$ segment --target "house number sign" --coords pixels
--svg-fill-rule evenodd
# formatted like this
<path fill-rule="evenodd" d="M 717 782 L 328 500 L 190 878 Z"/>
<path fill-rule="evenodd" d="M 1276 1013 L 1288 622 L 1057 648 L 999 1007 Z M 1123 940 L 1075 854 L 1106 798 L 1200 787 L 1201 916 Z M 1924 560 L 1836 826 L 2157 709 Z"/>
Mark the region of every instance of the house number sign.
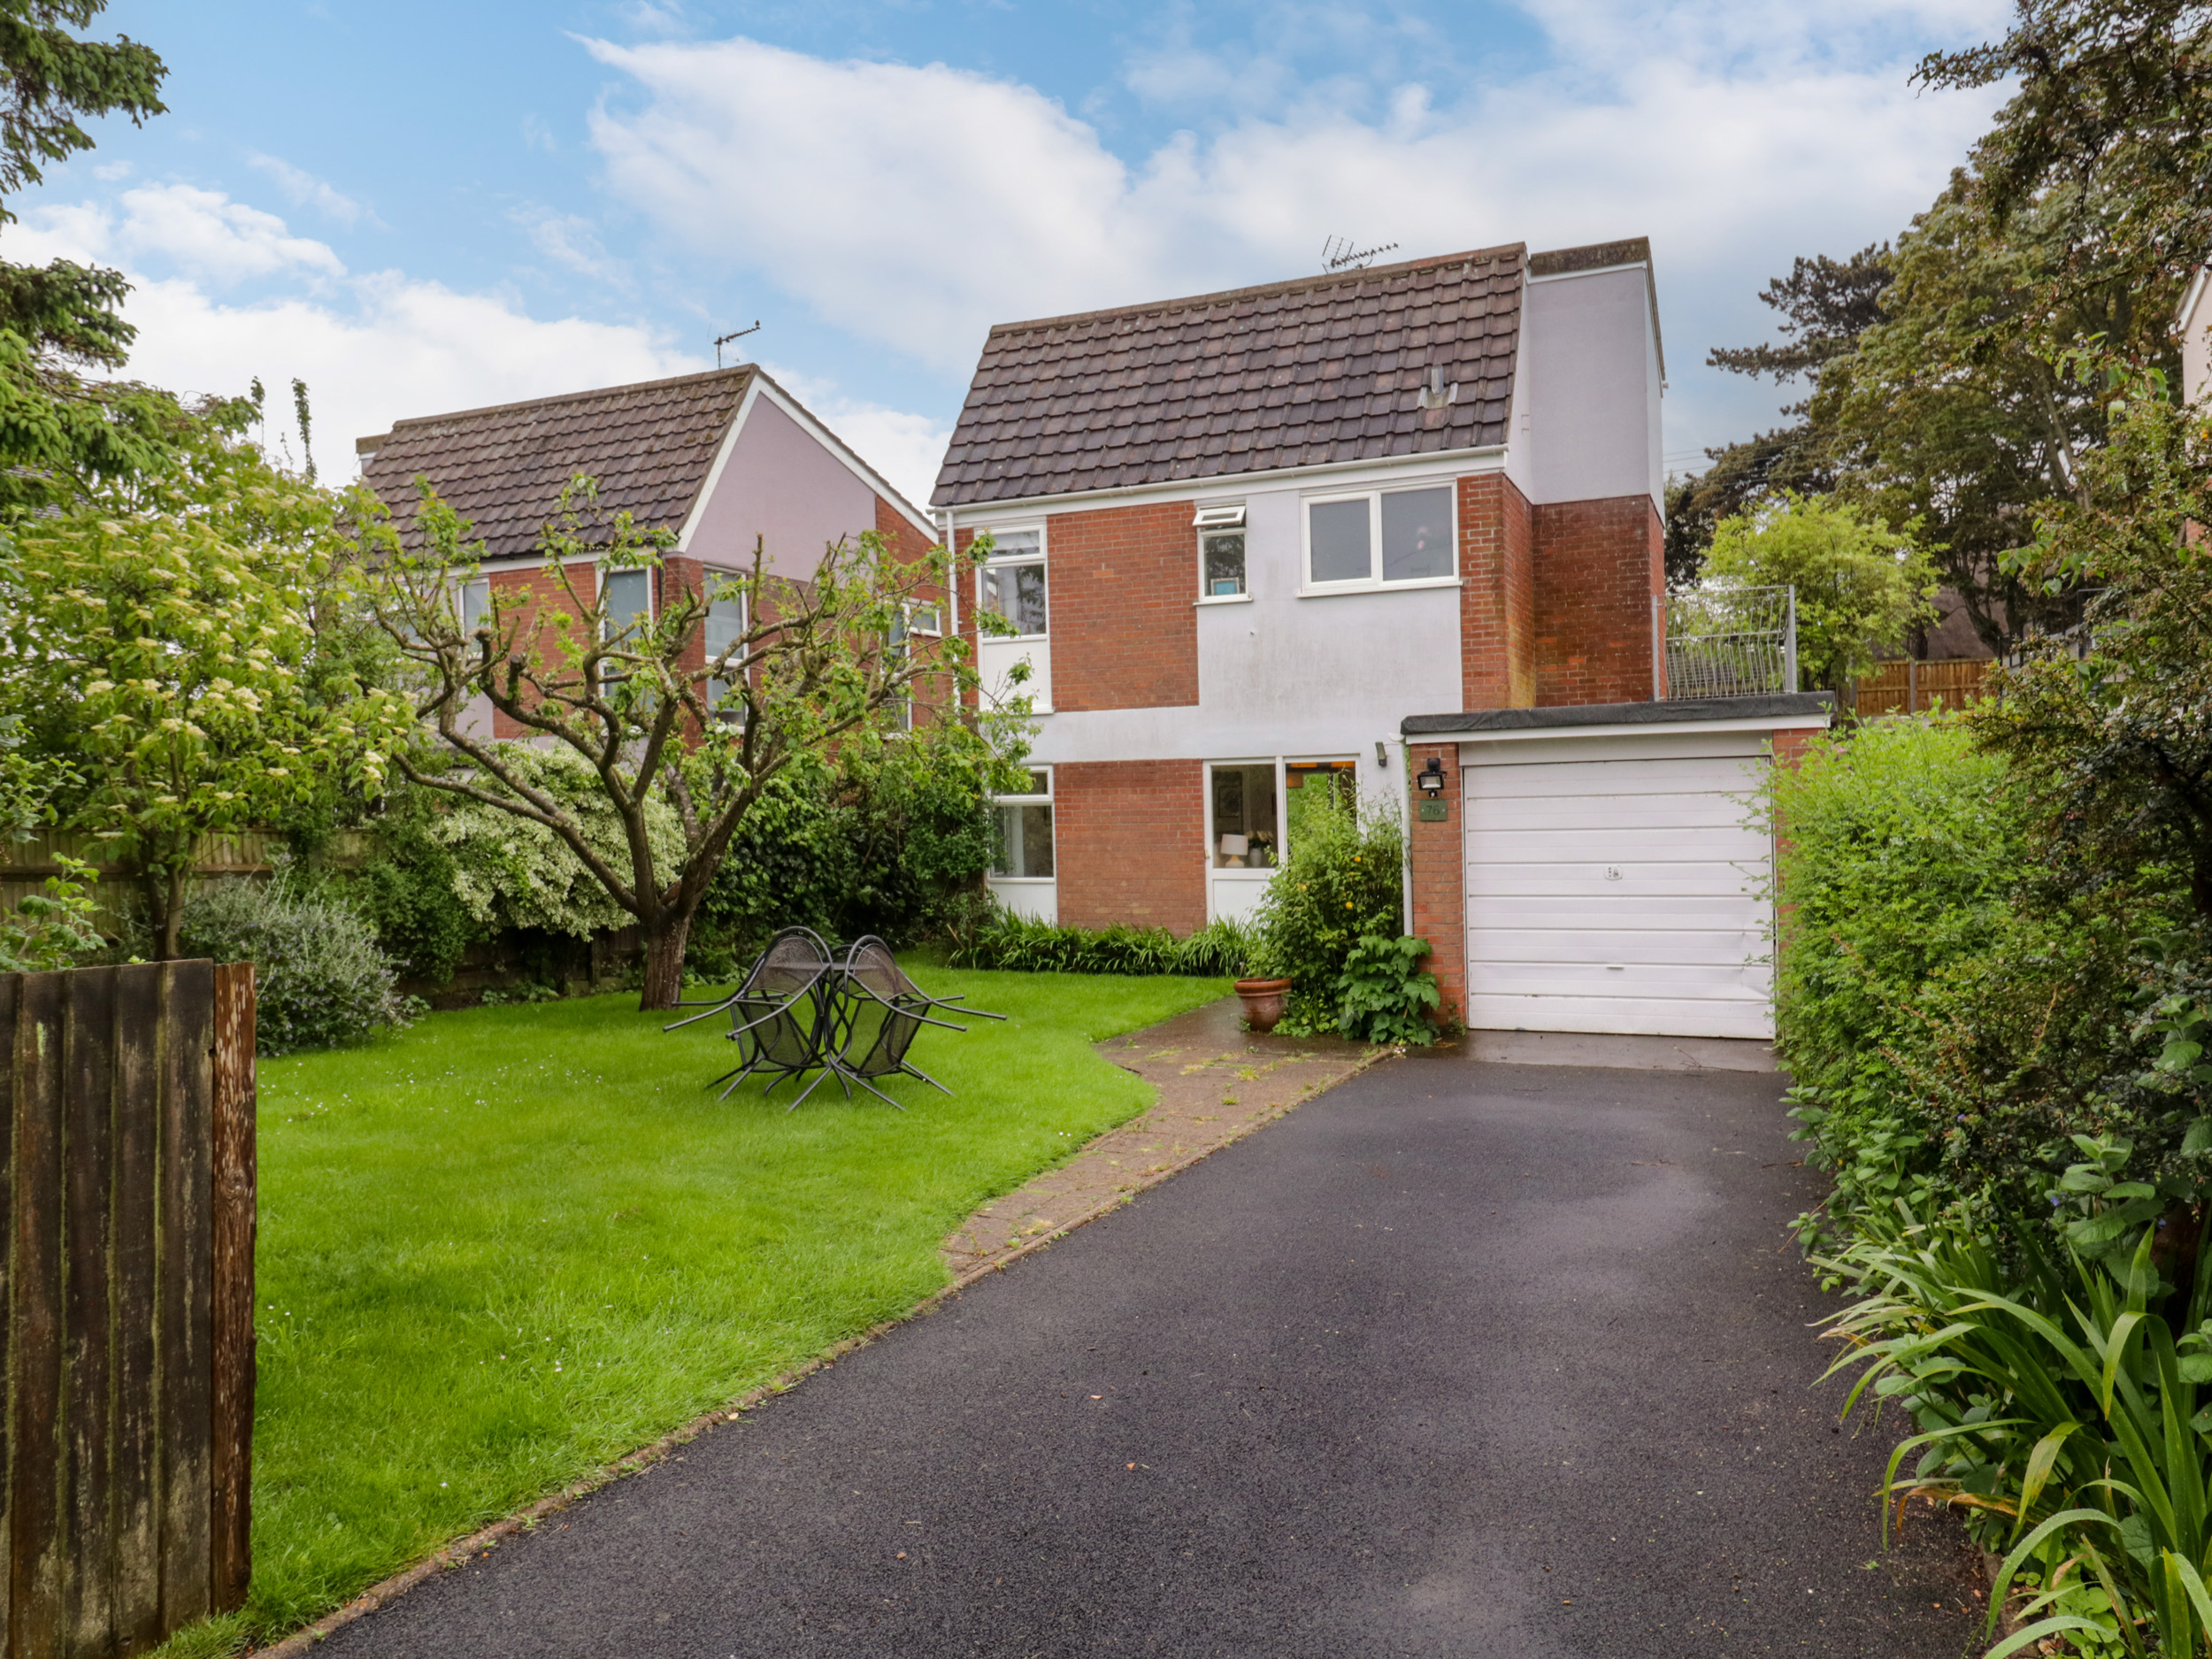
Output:
<path fill-rule="evenodd" d="M 1446 821 L 1448 816 L 1448 803 L 1442 800 L 1423 800 L 1418 804 L 1418 820 L 1423 821 Z"/>

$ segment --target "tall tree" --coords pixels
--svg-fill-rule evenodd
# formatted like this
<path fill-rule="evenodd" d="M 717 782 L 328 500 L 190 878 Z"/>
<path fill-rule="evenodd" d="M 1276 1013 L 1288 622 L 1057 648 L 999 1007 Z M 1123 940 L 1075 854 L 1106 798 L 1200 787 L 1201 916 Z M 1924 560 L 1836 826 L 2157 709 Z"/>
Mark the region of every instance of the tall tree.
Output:
<path fill-rule="evenodd" d="M 987 537 L 961 554 L 903 559 L 875 532 L 830 547 L 805 581 L 775 574 L 757 544 L 749 568 L 701 592 L 658 580 L 666 536 L 600 507 L 593 480 L 580 476 L 565 488 L 542 534 L 544 605 L 531 592 L 493 586 L 482 617 L 464 618 L 454 595 L 477 577 L 481 551 L 467 524 L 426 484 L 415 534 L 403 543 L 374 495 L 357 491 L 361 594 L 395 646 L 412 666 L 418 716 L 436 738 L 398 757 L 409 780 L 536 826 L 557 839 L 644 936 L 644 1009 L 672 1008 L 680 997 L 688 933 L 734 835 L 779 780 L 824 770 L 842 748 L 907 726 L 918 686 L 955 692 L 976 684 L 962 641 L 913 623 L 937 607 L 924 593 L 950 586 L 989 552 Z M 534 780 L 527 750 L 471 727 L 466 710 L 481 698 L 519 733 L 570 752 L 596 778 L 598 795 L 621 826 L 618 856 L 575 807 Z M 643 572 L 660 588 L 661 603 L 648 611 L 616 611 L 605 572 Z M 717 605 L 734 620 L 726 644 L 711 654 L 704 647 L 707 619 Z M 665 819 L 672 809 L 679 835 L 669 844 Z M 956 696 L 939 718 L 958 718 Z"/>
<path fill-rule="evenodd" d="M 1851 350 L 1863 334 L 1882 318 L 1881 296 L 1893 279 L 1892 255 L 1887 244 L 1872 244 L 1842 261 L 1825 256 L 1799 257 L 1788 276 L 1771 279 L 1759 299 L 1781 315 L 1779 342 L 1744 348 L 1715 348 L 1709 355 L 1709 365 L 1734 373 L 1771 377 L 1778 385 L 1805 384 L 1808 396 L 1782 409 L 1793 424 L 1707 451 L 1709 465 L 1701 473 L 1672 481 L 1670 490 L 1666 555 L 1669 579 L 1678 584 L 1694 579 L 1719 521 L 1787 494 L 1824 494 L 1835 486 L 1834 434 L 1811 415 L 1810 390 L 1825 365 Z"/>
<path fill-rule="evenodd" d="M 0 518 L 50 509 L 93 486 L 160 468 L 178 430 L 174 401 L 136 384 L 84 380 L 81 370 L 122 368 L 135 331 L 119 313 L 128 284 L 119 272 L 59 260 L 40 267 L 0 262 Z M 82 121 L 117 113 L 138 125 L 165 110 L 158 96 L 166 68 L 152 50 L 123 35 L 109 42 L 80 38 L 105 6 L 105 0 L 0 0 L 0 224 L 16 217 L 8 204 L 25 188 L 42 181 L 44 168 L 93 148 Z"/>
<path fill-rule="evenodd" d="M 0 626 L 9 649 L 0 666 L 0 704 L 29 712 L 51 750 L 71 757 L 83 778 L 68 799 L 68 821 L 108 845 L 138 880 L 157 954 L 170 958 L 196 847 L 204 835 L 270 822 L 326 790 L 336 777 L 373 795 L 381 787 L 392 750 L 414 733 L 412 710 L 403 699 L 362 681 L 351 619 L 337 596 L 347 542 L 337 524 L 338 498 L 275 466 L 242 435 L 251 405 L 225 404 L 187 425 L 159 473 L 93 487 L 81 499 L 24 519 L 8 531 L 9 565 L 0 574 Z"/>

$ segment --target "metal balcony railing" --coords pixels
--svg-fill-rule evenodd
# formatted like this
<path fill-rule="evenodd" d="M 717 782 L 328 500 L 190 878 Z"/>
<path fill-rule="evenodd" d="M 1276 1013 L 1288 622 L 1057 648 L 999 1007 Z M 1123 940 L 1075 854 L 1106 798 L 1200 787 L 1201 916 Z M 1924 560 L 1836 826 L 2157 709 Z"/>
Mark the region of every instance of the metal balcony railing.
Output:
<path fill-rule="evenodd" d="M 1794 587 L 1753 588 L 1720 584 L 1704 584 L 1653 598 L 1654 700 L 1752 695 L 1798 690 Z"/>

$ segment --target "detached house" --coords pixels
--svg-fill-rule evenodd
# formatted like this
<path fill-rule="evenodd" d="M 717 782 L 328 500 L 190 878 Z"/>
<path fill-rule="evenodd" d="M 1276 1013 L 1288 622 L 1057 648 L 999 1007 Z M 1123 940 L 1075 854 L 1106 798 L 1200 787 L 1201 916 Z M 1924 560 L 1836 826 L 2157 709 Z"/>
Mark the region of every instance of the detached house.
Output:
<path fill-rule="evenodd" d="M 1664 702 L 1661 334 L 1649 245 L 1640 239 L 1543 253 L 1508 246 L 991 329 L 933 495 L 943 534 L 963 547 L 987 530 L 994 550 L 955 611 L 965 629 L 979 606 L 1008 618 L 1019 637 L 979 641 L 987 695 L 1023 661 L 1040 718 L 1030 794 L 1003 801 L 996 892 L 1014 910 L 1068 923 L 1163 925 L 1179 933 L 1252 910 L 1294 838 L 1303 792 L 1325 788 L 1404 801 L 1418 772 L 1408 922 L 1432 939 L 1448 999 L 1472 1025 L 1757 1037 L 1769 1032 L 1760 879 L 1770 853 L 1734 799 L 1771 742 L 1825 724 L 1825 704 L 1808 697 Z"/>
<path fill-rule="evenodd" d="M 588 600 L 606 581 L 611 621 L 655 613 L 679 586 L 695 594 L 713 572 L 749 569 L 759 539 L 771 568 L 794 579 L 810 576 L 829 543 L 879 531 L 902 557 L 923 557 L 936 541 L 930 520 L 757 365 L 739 367 L 398 421 L 390 432 L 357 441 L 363 474 L 405 534 L 419 503 L 414 480 L 426 476 L 485 543 L 482 579 L 459 597 L 465 618 L 473 621 L 494 588 L 534 593 L 543 604 L 566 602 L 544 573 L 537 541 L 562 488 L 579 472 L 596 479 L 603 508 L 629 511 L 640 526 L 672 530 L 677 541 L 658 571 L 571 572 Z M 697 650 L 700 667 L 742 629 L 735 603 L 714 605 Z M 511 723 L 481 701 L 470 715 L 478 730 L 512 738 Z M 924 610 L 916 626 L 940 625 Z"/>

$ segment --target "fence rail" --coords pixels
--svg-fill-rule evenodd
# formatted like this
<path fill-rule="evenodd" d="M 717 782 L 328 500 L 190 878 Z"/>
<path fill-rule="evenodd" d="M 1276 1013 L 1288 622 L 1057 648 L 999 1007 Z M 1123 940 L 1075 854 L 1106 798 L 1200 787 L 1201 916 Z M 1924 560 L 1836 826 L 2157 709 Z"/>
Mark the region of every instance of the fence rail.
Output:
<path fill-rule="evenodd" d="M 252 968 L 197 961 L 0 976 L 1 1094 L 7 1132 L 0 1149 L 6 1272 L 0 1354 L 5 1378 L 5 1467 L 0 1470 L 0 1532 L 10 1552 L 0 1586 L 0 1651 L 10 1659 L 84 1659 L 144 1651 L 190 1620 L 242 1604 L 250 1576 L 250 1461 L 254 1379 L 252 1311 L 256 1168 Z"/>
<path fill-rule="evenodd" d="M 1944 707 L 1955 710 L 1981 695 L 1993 664 L 1984 659 L 1932 662 L 1905 660 L 1881 663 L 1855 683 L 1855 709 L 1861 718 L 1889 714 L 1925 712 L 1934 707 L 1939 699 Z"/>

